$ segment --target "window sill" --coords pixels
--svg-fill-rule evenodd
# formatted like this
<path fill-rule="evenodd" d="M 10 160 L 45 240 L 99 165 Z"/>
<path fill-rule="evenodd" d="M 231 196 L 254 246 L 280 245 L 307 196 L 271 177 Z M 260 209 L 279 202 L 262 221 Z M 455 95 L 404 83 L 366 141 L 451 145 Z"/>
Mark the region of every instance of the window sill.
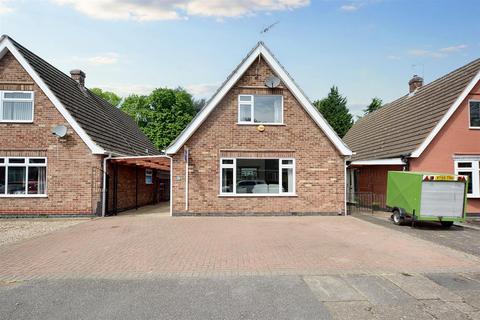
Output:
<path fill-rule="evenodd" d="M 4 120 L 0 120 L 0 123 L 11 124 L 26 124 L 33 123 L 33 120 L 25 121 L 12 120 L 10 121 Z"/>
<path fill-rule="evenodd" d="M 244 197 L 248 198 L 257 197 L 298 197 L 298 195 L 296 194 L 219 194 L 218 197 L 227 198 L 231 197 L 234 198 Z"/>
<path fill-rule="evenodd" d="M 475 127 L 469 126 L 469 129 L 474 130 L 480 130 L 480 127 Z"/>
<path fill-rule="evenodd" d="M 467 195 L 467 199 L 480 199 L 480 195 Z"/>
<path fill-rule="evenodd" d="M 282 123 L 244 123 L 238 122 L 235 124 L 243 126 L 261 126 L 259 125 L 268 126 L 286 126 L 286 124 Z"/>
<path fill-rule="evenodd" d="M 46 198 L 49 196 L 45 194 L 40 195 L 30 194 L 31 195 L 25 194 L 7 194 L 9 195 L 2 194 L 1 196 L 0 194 L 0 198 Z"/>

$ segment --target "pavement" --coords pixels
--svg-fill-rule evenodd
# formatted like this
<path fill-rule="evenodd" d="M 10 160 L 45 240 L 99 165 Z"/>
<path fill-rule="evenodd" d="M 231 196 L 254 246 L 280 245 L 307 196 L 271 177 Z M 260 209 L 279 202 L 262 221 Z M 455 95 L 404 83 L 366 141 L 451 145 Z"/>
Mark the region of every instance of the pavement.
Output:
<path fill-rule="evenodd" d="M 364 217 L 168 217 L 163 213 L 147 212 L 139 215 L 129 214 L 93 220 L 31 239 L 0 247 L 0 319 L 306 319 L 480 319 L 480 258 L 470 246 L 458 249 L 460 235 L 479 237 L 480 232 L 464 228 L 452 231 L 398 227 L 378 218 Z"/>
<path fill-rule="evenodd" d="M 40 280 L 0 284 L 0 315 L 2 319 L 277 319 L 444 319 L 480 319 L 480 274 L 385 274 L 379 275 L 259 276 L 193 278 L 163 278 L 128 280 L 88 279 Z"/>

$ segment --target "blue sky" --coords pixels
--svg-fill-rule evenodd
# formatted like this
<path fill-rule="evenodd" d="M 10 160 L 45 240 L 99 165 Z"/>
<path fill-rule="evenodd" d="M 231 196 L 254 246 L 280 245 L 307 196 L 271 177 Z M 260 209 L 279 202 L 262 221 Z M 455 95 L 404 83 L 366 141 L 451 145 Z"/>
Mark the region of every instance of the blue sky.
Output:
<path fill-rule="evenodd" d="M 273 0 L 77 0 L 0 0 L 0 33 L 9 35 L 66 73 L 78 67 L 87 73 L 87 86 L 113 90 L 125 96 L 131 93 L 146 93 L 156 87 L 185 87 L 198 98 L 208 97 L 259 40 L 264 41 L 312 100 L 324 97 L 332 85 L 336 85 L 347 98 L 352 111 L 357 114 L 375 95 L 388 102 L 406 93 L 408 89 L 407 82 L 415 72 L 428 82 L 480 56 L 480 26 L 476 1 L 420 0 L 416 1 L 376 0 L 343 1 Z M 262 28 L 276 21 L 280 22 L 266 35 L 259 34 Z"/>

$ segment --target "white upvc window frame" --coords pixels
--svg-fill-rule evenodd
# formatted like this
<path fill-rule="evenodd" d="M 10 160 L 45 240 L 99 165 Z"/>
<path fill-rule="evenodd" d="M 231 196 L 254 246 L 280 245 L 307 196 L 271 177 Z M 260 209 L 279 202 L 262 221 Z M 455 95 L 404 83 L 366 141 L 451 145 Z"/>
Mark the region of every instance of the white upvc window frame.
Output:
<path fill-rule="evenodd" d="M 231 158 L 233 157 L 227 157 L 223 158 L 220 158 L 219 167 L 220 167 L 219 174 L 219 196 L 248 197 L 273 197 L 292 196 L 296 196 L 296 162 L 294 158 L 277 158 L 273 157 L 265 158 L 241 157 Z M 268 160 L 279 160 L 279 193 L 236 193 L 237 183 L 237 159 Z M 233 169 L 233 192 L 224 192 L 222 187 L 223 175 L 223 169 L 227 169 L 229 168 Z M 293 190 L 290 192 L 283 192 L 282 169 L 292 169 L 293 183 Z M 224 164 L 222 160 L 231 160 L 234 162 L 231 164 Z M 281 163 L 285 160 L 289 160 L 293 162 L 290 164 L 285 164 Z"/>
<path fill-rule="evenodd" d="M 469 129 L 480 130 L 480 126 L 472 126 L 471 123 L 471 102 L 480 103 L 480 100 L 476 99 L 469 99 L 468 102 L 468 123 Z"/>
<path fill-rule="evenodd" d="M 1 90 L 0 93 L 0 123 L 33 123 L 34 117 L 35 99 L 35 95 L 34 91 L 8 90 Z M 11 101 L 16 102 L 14 101 L 30 102 L 32 103 L 31 120 L 7 120 L 3 119 L 3 102 L 5 101 Z M 31 98 L 26 99 L 14 98 L 16 99 L 10 98 L 5 98 L 5 93 L 29 93 L 31 94 Z"/>
<path fill-rule="evenodd" d="M 284 99 L 283 95 L 265 95 L 243 94 L 239 94 L 237 100 L 238 98 L 237 111 L 237 124 L 242 125 L 284 125 Z M 255 106 L 255 96 L 270 96 L 281 97 L 281 109 L 280 122 L 254 122 Z M 241 115 L 240 110 L 242 105 L 249 105 L 250 109 L 251 121 L 242 121 L 240 117 Z M 250 97 L 250 101 L 241 101 L 241 97 Z"/>
<path fill-rule="evenodd" d="M 468 172 L 472 174 L 472 193 L 467 193 L 467 198 L 480 198 L 480 157 L 476 158 L 455 158 L 454 161 L 455 170 L 455 174 L 460 174 L 464 172 Z M 472 167 L 459 167 L 459 163 L 470 163 Z"/>
<path fill-rule="evenodd" d="M 151 169 L 145 169 L 145 184 L 148 185 L 152 185 L 154 184 L 153 179 L 153 170 Z M 148 179 L 149 177 L 150 181 Z"/>
<path fill-rule="evenodd" d="M 0 162 L 0 167 L 5 167 L 5 189 L 3 193 L 0 193 L 0 198 L 37 198 L 48 197 L 48 190 L 47 186 L 48 176 L 48 161 L 46 157 L 31 157 L 14 156 L 10 157 L 0 157 L 4 162 Z M 25 194 L 8 194 L 8 171 L 10 167 L 26 167 L 25 176 Z M 45 192 L 42 194 L 28 194 L 28 176 L 30 167 L 45 167 Z M 9 159 L 25 159 L 23 163 L 9 163 Z M 34 159 L 39 159 L 44 160 L 44 163 L 30 163 L 30 160 Z"/>

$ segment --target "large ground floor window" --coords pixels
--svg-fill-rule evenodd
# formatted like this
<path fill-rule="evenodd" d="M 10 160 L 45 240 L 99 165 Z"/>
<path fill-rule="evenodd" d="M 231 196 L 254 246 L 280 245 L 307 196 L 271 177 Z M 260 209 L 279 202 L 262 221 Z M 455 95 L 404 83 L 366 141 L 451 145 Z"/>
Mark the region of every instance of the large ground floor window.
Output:
<path fill-rule="evenodd" d="M 474 159 L 455 159 L 455 173 L 459 175 L 464 175 L 468 177 L 467 196 L 471 198 L 480 198 L 480 159 Z"/>
<path fill-rule="evenodd" d="M 221 158 L 221 167 L 220 174 L 221 188 L 220 193 L 230 195 L 234 194 L 243 195 L 282 195 L 295 194 L 295 166 L 294 159 L 289 158 L 271 159 L 241 158 Z"/>
<path fill-rule="evenodd" d="M 37 196 L 46 195 L 46 172 L 47 162 L 46 158 L 29 158 L 17 157 L 1 158 L 0 156 L 0 197 L 19 196 Z"/>

